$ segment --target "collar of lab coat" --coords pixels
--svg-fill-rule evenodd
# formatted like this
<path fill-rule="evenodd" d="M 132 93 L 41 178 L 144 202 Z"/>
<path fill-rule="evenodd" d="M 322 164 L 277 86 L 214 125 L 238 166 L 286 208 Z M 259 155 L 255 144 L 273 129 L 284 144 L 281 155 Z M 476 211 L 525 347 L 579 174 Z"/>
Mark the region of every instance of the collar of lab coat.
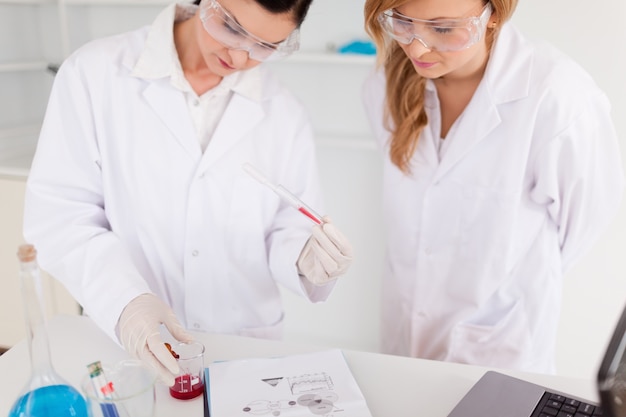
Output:
<path fill-rule="evenodd" d="M 204 171 L 238 143 L 264 116 L 264 111 L 260 103 L 267 96 L 271 96 L 273 89 L 265 88 L 262 82 L 262 73 L 259 67 L 237 72 L 224 78 L 220 84 L 220 89 L 228 88 L 236 93 L 232 97 L 213 135 L 207 151 L 203 153 L 197 140 L 192 121 L 187 111 L 180 110 L 187 107 L 182 94 L 176 93 L 181 90 L 174 80 L 177 68 L 182 73 L 172 34 L 174 21 L 190 18 L 198 8 L 194 6 L 172 4 L 162 11 L 148 30 L 146 41 L 136 62 L 126 62 L 127 66 L 136 77 L 152 81 L 146 87 L 142 93 L 147 102 L 194 161 L 199 161 L 198 172 Z"/>
<path fill-rule="evenodd" d="M 144 79 L 157 79 L 170 77 L 172 84 L 178 89 L 184 91 L 190 89 L 189 85 L 184 76 L 175 46 L 173 34 L 173 26 L 175 22 L 182 21 L 191 18 L 196 12 L 199 7 L 192 4 L 174 4 L 170 5 L 161 12 L 154 21 L 149 30 L 144 47 L 136 63 L 130 64 L 132 68 L 132 75 Z M 215 89 L 221 91 L 231 90 L 247 98 L 257 102 L 261 100 L 261 77 L 260 72 L 256 67 L 249 70 L 236 72 L 224 78 Z"/>
<path fill-rule="evenodd" d="M 486 85 L 495 104 L 500 104 L 521 99 L 528 96 L 530 87 L 531 74 L 533 65 L 533 48 L 511 23 L 505 23 L 502 28 L 493 48 L 486 70 L 483 81 Z"/>
<path fill-rule="evenodd" d="M 434 178 L 435 183 L 442 177 L 469 152 L 492 132 L 501 122 L 498 106 L 505 103 L 518 100 L 528 96 L 529 92 L 533 58 L 533 49 L 516 29 L 508 22 L 502 28 L 491 53 L 483 78 L 472 98 L 471 102 L 450 131 L 448 135 L 450 142 L 445 155 L 440 162 L 433 138 L 424 136 L 420 139 L 422 150 L 421 155 L 414 155 L 418 160 L 429 165 L 436 166 Z M 436 91 L 433 82 L 429 81 L 426 85 L 426 106 L 431 108 L 437 104 Z M 422 134 L 428 136 L 433 132 L 427 128 Z"/>

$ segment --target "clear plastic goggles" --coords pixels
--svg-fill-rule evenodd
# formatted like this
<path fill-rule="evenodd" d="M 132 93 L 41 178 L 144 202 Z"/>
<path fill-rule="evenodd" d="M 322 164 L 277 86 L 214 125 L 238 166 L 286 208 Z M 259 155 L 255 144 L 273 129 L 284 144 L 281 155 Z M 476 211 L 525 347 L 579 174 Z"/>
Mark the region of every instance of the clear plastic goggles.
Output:
<path fill-rule="evenodd" d="M 378 19 L 383 29 L 387 34 L 400 43 L 407 45 L 416 39 L 426 48 L 442 52 L 449 51 L 458 51 L 468 48 L 479 41 L 483 35 L 492 10 L 490 3 L 487 3 L 479 16 L 457 19 L 445 19 L 425 20 L 412 18 L 401 14 L 391 9 L 385 11 L 379 15 Z"/>
<path fill-rule="evenodd" d="M 270 59 L 275 59 L 286 56 L 298 50 L 299 46 L 299 30 L 295 29 L 286 40 L 279 43 L 273 43 L 267 42 L 250 33 L 238 23 L 234 17 L 215 0 L 202 0 L 200 7 L 200 16 L 204 29 L 216 40 L 229 49 L 238 50 L 243 50 L 248 52 L 249 58 L 258 61 L 264 61 Z"/>

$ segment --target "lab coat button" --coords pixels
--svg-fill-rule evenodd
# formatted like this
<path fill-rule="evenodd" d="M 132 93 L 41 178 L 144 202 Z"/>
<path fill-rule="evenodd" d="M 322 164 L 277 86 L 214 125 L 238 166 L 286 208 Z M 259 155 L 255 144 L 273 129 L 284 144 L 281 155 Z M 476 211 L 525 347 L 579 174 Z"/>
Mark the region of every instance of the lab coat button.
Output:
<path fill-rule="evenodd" d="M 198 106 L 199 105 L 199 101 L 200 100 L 196 99 L 193 101 L 193 105 L 195 106 Z"/>
<path fill-rule="evenodd" d="M 193 326 L 195 329 L 199 329 L 200 327 L 201 326 L 197 323 L 194 323 Z"/>
<path fill-rule="evenodd" d="M 430 255 L 431 254 L 431 250 L 430 248 L 426 248 L 425 247 L 424 252 L 426 255 Z"/>
<path fill-rule="evenodd" d="M 192 250 L 192 256 L 197 257 L 199 253 L 198 250 L 194 250 L 193 252 Z"/>

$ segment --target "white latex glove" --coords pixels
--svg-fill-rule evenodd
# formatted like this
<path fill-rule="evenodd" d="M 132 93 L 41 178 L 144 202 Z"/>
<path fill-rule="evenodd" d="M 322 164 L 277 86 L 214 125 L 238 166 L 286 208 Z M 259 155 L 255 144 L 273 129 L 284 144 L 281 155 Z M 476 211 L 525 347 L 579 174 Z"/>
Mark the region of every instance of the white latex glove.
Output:
<path fill-rule="evenodd" d="M 324 217 L 324 223 L 321 225 L 315 225 L 312 230 L 312 235 L 308 240 L 303 248 L 297 261 L 297 265 L 299 273 L 312 283 L 319 286 L 326 284 L 346 272 L 352 261 L 352 249 L 351 245 L 347 239 L 332 223 L 328 217 Z"/>
<path fill-rule="evenodd" d="M 118 323 L 119 338 L 122 345 L 132 356 L 141 360 L 156 370 L 159 379 L 170 387 L 174 384 L 175 377 L 179 372 L 179 367 L 175 359 L 164 343 L 160 335 L 159 328 L 161 324 L 165 325 L 174 338 L 182 342 L 189 342 L 194 339 L 182 326 L 171 309 L 166 304 L 153 294 L 143 294 L 130 301 L 121 313 Z"/>

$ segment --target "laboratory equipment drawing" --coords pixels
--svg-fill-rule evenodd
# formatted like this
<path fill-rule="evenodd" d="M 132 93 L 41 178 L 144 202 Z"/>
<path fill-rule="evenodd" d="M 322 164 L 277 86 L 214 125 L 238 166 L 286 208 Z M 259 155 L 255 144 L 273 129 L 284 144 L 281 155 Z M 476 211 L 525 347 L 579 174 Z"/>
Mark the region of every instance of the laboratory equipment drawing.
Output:
<path fill-rule="evenodd" d="M 298 399 L 298 404 L 307 407 L 312 414 L 327 417 L 334 417 L 336 412 L 339 417 L 344 410 L 336 406 L 336 402 L 338 401 L 338 397 L 335 392 L 330 391 L 328 392 L 320 392 L 313 394 L 307 394 L 301 395 Z"/>
<path fill-rule="evenodd" d="M 220 417 L 251 417 L 255 416 L 282 417 L 372 417 L 367 404 L 346 362 L 342 352 L 338 349 L 270 358 L 254 358 L 214 362 L 207 368 L 205 377 L 211 416 Z"/>
<path fill-rule="evenodd" d="M 261 380 L 264 382 L 265 382 L 270 385 L 275 387 L 283 378 L 284 377 L 280 377 L 278 378 L 266 378 Z"/>
<path fill-rule="evenodd" d="M 280 416 L 284 412 L 298 407 L 298 406 L 307 408 L 310 414 L 325 417 L 333 417 L 344 410 L 337 407 L 335 405 L 339 398 L 338 394 L 333 391 L 334 385 L 330 376 L 325 371 L 320 373 L 306 374 L 286 378 L 289 390 L 296 399 L 266 400 L 256 400 L 249 403 L 242 410 L 251 415 L 262 415 L 269 414 L 273 416 Z M 285 379 L 283 376 L 276 378 L 263 378 L 262 381 L 276 387 L 279 383 Z M 285 415 L 296 415 L 293 413 L 288 413 Z"/>
<path fill-rule="evenodd" d="M 332 379 L 324 372 L 316 374 L 306 374 L 301 376 L 288 378 L 291 391 L 294 395 L 315 391 L 326 390 L 332 390 L 333 386 Z"/>
<path fill-rule="evenodd" d="M 297 407 L 297 402 L 293 400 L 256 400 L 249 403 L 242 408 L 243 412 L 252 415 L 268 415 L 279 416 L 285 411 Z"/>

